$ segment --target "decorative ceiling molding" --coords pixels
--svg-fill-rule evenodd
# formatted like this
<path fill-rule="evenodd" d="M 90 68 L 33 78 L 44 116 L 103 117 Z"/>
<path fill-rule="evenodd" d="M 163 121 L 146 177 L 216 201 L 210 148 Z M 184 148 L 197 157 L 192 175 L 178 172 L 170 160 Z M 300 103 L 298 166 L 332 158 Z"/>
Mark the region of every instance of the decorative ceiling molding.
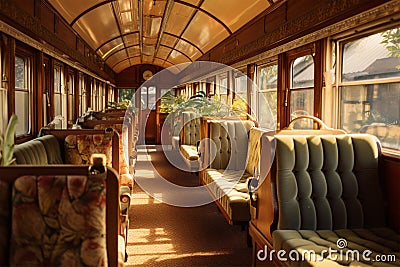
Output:
<path fill-rule="evenodd" d="M 2 31 L 19 40 L 27 43 L 33 47 L 66 63 L 67 60 L 61 55 L 57 53 L 55 48 L 71 58 L 72 60 L 68 60 L 71 65 L 83 72 L 91 75 L 101 80 L 104 80 L 94 73 L 99 73 L 104 77 L 108 77 L 113 80 L 111 76 L 103 70 L 94 62 L 93 62 L 78 51 L 72 47 L 65 46 L 65 41 L 60 38 L 54 33 L 43 26 L 37 18 L 33 17 L 24 10 L 20 9 L 12 2 L 8 0 L 0 0 L 0 13 L 4 16 L 9 18 L 23 28 L 31 35 L 36 37 L 44 42 L 40 42 L 10 26 L 7 28 L 7 24 L 2 22 Z M 75 62 L 78 62 L 86 67 L 86 69 L 78 66 Z"/>
<path fill-rule="evenodd" d="M 240 61 L 236 64 L 243 65 L 251 62 L 255 62 L 290 50 L 297 47 L 319 40 L 372 21 L 386 17 L 394 13 L 400 12 L 400 0 L 393 0 L 349 18 L 318 30 L 315 30 L 311 33 L 281 45 L 279 43 L 291 36 L 295 36 L 305 29 L 319 24 L 347 11 L 362 2 L 361 0 L 336 0 L 331 2 L 323 8 L 316 8 L 303 16 L 289 21 L 274 31 L 256 40 L 225 54 L 219 62 L 226 64 L 231 64 Z M 254 51 L 266 51 L 259 53 L 255 56 L 248 58 L 249 54 L 254 53 Z"/>

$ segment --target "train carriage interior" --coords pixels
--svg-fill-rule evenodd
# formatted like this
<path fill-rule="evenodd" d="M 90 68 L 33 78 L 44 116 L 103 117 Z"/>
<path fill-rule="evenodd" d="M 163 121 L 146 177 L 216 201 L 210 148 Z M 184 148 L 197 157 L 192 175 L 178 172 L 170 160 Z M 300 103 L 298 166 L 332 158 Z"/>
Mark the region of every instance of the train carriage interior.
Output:
<path fill-rule="evenodd" d="M 0 0 L 0 266 L 199 266 L 253 266 L 400 266 L 400 0 L 31 0 Z"/>

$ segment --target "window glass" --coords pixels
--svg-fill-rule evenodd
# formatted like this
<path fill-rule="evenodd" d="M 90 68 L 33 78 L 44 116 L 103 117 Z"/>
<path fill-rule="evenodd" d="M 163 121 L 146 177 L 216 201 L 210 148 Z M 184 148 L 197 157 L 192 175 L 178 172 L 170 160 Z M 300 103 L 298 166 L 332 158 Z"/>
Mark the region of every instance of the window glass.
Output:
<path fill-rule="evenodd" d="M 228 83 L 228 78 L 226 77 L 221 77 L 219 81 L 219 99 L 222 103 L 227 104 L 228 104 L 228 89 L 227 91 Z"/>
<path fill-rule="evenodd" d="M 148 90 L 148 108 L 153 110 L 155 109 L 156 99 L 156 87 L 149 87 Z"/>
<path fill-rule="evenodd" d="M 343 49 L 343 57 L 342 82 L 368 80 L 381 78 L 400 77 L 400 28 L 396 28 L 375 34 L 344 44 Z"/>
<path fill-rule="evenodd" d="M 85 82 L 84 75 L 81 73 L 79 73 L 79 110 L 80 116 L 84 114 L 86 112 L 87 108 L 86 95 Z"/>
<path fill-rule="evenodd" d="M 15 62 L 15 87 L 18 88 L 27 88 L 26 84 L 27 80 L 26 81 L 27 69 L 26 62 L 25 58 L 17 56 L 16 55 Z"/>
<path fill-rule="evenodd" d="M 73 73 L 69 73 L 68 78 L 68 122 L 71 124 L 75 123 L 74 122 L 74 113 L 75 107 L 74 90 L 74 75 Z"/>
<path fill-rule="evenodd" d="M 141 87 L 141 106 L 142 110 L 147 109 L 148 104 L 147 97 L 147 87 Z"/>
<path fill-rule="evenodd" d="M 275 129 L 275 125 L 277 125 L 277 91 L 278 69 L 278 65 L 276 64 L 269 65 L 258 67 L 258 92 L 257 96 L 258 100 L 257 109 L 257 118 L 261 127 L 271 129 Z M 268 104 L 272 113 L 271 115 L 265 105 Z M 273 119 L 273 124 L 271 119 L 271 118 Z"/>
<path fill-rule="evenodd" d="M 314 63 L 312 55 L 305 55 L 297 58 L 293 61 L 291 69 L 291 84 L 289 100 L 290 100 L 290 122 L 294 119 L 299 116 L 306 115 L 314 115 L 314 89 L 313 91 L 314 83 Z M 294 128 L 299 129 L 312 129 L 313 125 L 312 121 L 307 119 L 303 119 L 294 124 Z"/>
<path fill-rule="evenodd" d="M 31 114 L 32 106 L 31 99 L 30 80 L 29 82 L 30 61 L 29 57 L 27 57 L 16 55 L 15 62 L 15 112 L 18 117 L 19 121 L 16 128 L 16 135 L 19 136 L 31 133 Z"/>
<path fill-rule="evenodd" d="M 400 40 L 400 28 L 394 28 L 349 42 L 345 43 L 340 46 L 342 50 L 342 58 L 340 59 L 343 63 L 340 72 L 342 75 L 341 83 L 339 83 L 340 97 L 340 123 L 339 127 L 350 133 L 367 133 L 372 134 L 378 137 L 383 147 L 389 149 L 400 150 Z"/>
<path fill-rule="evenodd" d="M 386 84 L 363 85 L 355 86 L 348 86 L 342 87 L 341 116 L 341 128 L 350 133 L 369 133 L 378 137 L 384 147 L 400 150 L 400 83 L 388 83 Z"/>
<path fill-rule="evenodd" d="M 61 122 L 60 124 L 58 120 L 55 127 L 58 128 L 67 128 L 67 122 L 66 124 L 67 118 L 67 97 L 65 88 L 64 83 L 63 66 L 58 64 L 55 64 L 54 69 L 54 117 L 61 116 L 62 118 Z"/>
<path fill-rule="evenodd" d="M 292 89 L 301 88 L 314 87 L 314 63 L 312 55 L 305 55 L 307 56 L 300 57 L 295 59 L 292 65 Z"/>

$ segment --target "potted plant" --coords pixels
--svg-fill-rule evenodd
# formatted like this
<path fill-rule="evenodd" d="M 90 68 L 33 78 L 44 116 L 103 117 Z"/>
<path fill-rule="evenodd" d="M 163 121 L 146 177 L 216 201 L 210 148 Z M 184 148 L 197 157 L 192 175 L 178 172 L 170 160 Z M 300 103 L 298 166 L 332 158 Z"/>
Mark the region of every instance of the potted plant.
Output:
<path fill-rule="evenodd" d="M 4 166 L 11 165 L 14 161 L 13 155 L 14 149 L 14 138 L 18 121 L 17 115 L 13 114 L 10 119 L 6 130 L 4 134 L 4 136 L 0 136 L 0 166 Z"/>

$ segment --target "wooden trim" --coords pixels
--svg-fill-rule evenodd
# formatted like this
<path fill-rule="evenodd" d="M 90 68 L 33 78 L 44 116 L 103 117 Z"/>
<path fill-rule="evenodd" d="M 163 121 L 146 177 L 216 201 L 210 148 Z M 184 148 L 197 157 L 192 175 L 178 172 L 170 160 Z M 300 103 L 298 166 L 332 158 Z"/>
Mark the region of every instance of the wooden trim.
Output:
<path fill-rule="evenodd" d="M 6 51 L 5 66 L 9 66 L 5 69 L 8 81 L 8 115 L 9 119 L 14 113 L 15 115 L 15 59 L 16 43 L 15 39 L 8 37 L 6 47 L 7 45 Z"/>
<path fill-rule="evenodd" d="M 44 59 L 44 54 L 41 52 L 37 52 L 36 59 L 35 70 L 36 68 L 36 76 L 35 74 L 36 80 L 36 104 L 36 114 L 34 111 L 36 122 L 36 128 L 35 133 L 37 133 L 38 132 L 40 128 L 44 126 L 44 109 L 43 111 L 44 103 L 43 97 L 45 80 Z"/>

